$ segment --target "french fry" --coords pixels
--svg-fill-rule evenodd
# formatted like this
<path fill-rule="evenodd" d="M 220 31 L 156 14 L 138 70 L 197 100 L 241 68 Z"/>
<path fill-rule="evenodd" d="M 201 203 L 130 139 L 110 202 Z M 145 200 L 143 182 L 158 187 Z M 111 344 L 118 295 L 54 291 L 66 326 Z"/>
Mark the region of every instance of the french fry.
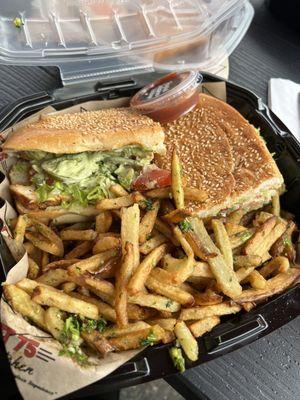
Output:
<path fill-rule="evenodd" d="M 152 199 L 170 199 L 172 195 L 171 188 L 172 187 L 166 187 L 162 188 L 158 188 L 149 190 L 145 192 L 146 197 Z"/>
<path fill-rule="evenodd" d="M 155 201 L 152 205 L 152 206 L 151 210 L 147 211 L 145 215 L 142 218 L 140 222 L 139 231 L 139 243 L 142 244 L 146 242 L 148 237 L 151 233 L 154 227 L 160 205 L 159 201 Z"/>
<path fill-rule="evenodd" d="M 122 351 L 134 349 L 138 349 L 144 345 L 150 344 L 154 344 L 159 342 L 163 339 L 165 332 L 160 326 L 156 325 L 151 327 L 134 332 L 129 333 L 125 335 L 114 338 L 109 339 L 109 343 L 117 352 Z"/>
<path fill-rule="evenodd" d="M 47 240 L 45 240 L 44 236 L 41 235 L 36 233 L 30 232 L 26 232 L 25 235 L 26 239 L 27 239 L 33 243 L 33 245 L 41 250 L 57 256 L 62 257 L 63 255 L 63 249 L 59 249 L 56 245 L 56 244 Z"/>
<path fill-rule="evenodd" d="M 144 259 L 139 265 L 132 276 L 127 286 L 127 290 L 129 294 L 135 294 L 143 290 L 146 281 L 151 271 L 158 263 L 161 259 L 166 253 L 167 249 L 167 244 L 163 244 L 156 248 L 144 258 Z"/>
<path fill-rule="evenodd" d="M 184 208 L 184 195 L 182 179 L 182 168 L 179 157 L 178 156 L 175 149 L 173 151 L 171 164 L 172 184 L 171 183 L 172 196 L 175 203 L 176 208 L 179 209 Z"/>
<path fill-rule="evenodd" d="M 114 350 L 112 346 L 109 343 L 98 331 L 94 330 L 95 331 L 87 332 L 83 332 L 82 331 L 81 336 L 84 340 L 91 348 L 99 353 L 101 357 L 105 357 L 108 353 L 113 351 Z"/>
<path fill-rule="evenodd" d="M 34 280 L 28 279 L 29 278 L 24 278 L 22 279 L 16 283 L 16 286 L 24 291 L 28 294 L 30 295 L 32 294 L 34 289 L 40 284 Z"/>
<path fill-rule="evenodd" d="M 140 262 L 139 243 L 139 231 L 140 211 L 138 206 L 139 205 L 135 204 L 131 207 L 122 209 L 121 230 L 122 253 L 125 254 L 125 244 L 128 242 L 133 244 L 134 261 L 133 270 L 136 270 Z"/>
<path fill-rule="evenodd" d="M 182 310 L 180 315 L 180 319 L 185 320 L 198 320 L 209 317 L 216 316 L 228 315 L 236 313 L 241 310 L 241 306 L 237 304 L 230 305 L 230 302 L 222 302 L 224 303 L 214 305 L 194 307 L 195 308 L 187 308 Z"/>
<path fill-rule="evenodd" d="M 24 240 L 24 237 L 26 229 L 28 222 L 28 217 L 25 213 L 24 215 L 19 215 L 17 219 L 16 225 L 14 231 L 14 238 L 17 243 L 22 244 Z"/>
<path fill-rule="evenodd" d="M 300 274 L 300 269 L 294 268 L 290 268 L 287 272 L 277 274 L 276 276 L 268 280 L 265 289 L 251 289 L 243 290 L 242 294 L 235 298 L 234 301 L 239 304 L 247 302 L 253 302 L 261 300 L 282 292 L 290 286 L 299 278 Z"/>
<path fill-rule="evenodd" d="M 64 230 L 60 232 L 60 236 L 62 240 L 67 241 L 65 240 L 78 241 L 76 240 L 85 241 L 92 241 L 97 237 L 97 233 L 93 230 L 92 229 L 84 230 L 73 230 L 69 229 L 71 230 Z"/>
<path fill-rule="evenodd" d="M 157 311 L 155 309 L 145 308 L 139 306 L 135 304 L 130 304 L 130 303 L 127 305 L 128 309 L 127 307 L 128 316 L 129 320 L 134 321 L 146 320 L 150 318 L 152 318 L 157 315 Z"/>
<path fill-rule="evenodd" d="M 278 272 L 285 272 L 290 268 L 290 264 L 289 260 L 285 257 L 281 256 L 279 256 L 273 259 L 261 268 L 259 272 L 264 278 L 268 278 Z"/>
<path fill-rule="evenodd" d="M 41 262 L 42 271 L 44 267 L 45 269 L 45 266 L 49 264 L 49 253 L 45 252 L 42 252 L 41 261 Z"/>
<path fill-rule="evenodd" d="M 249 282 L 252 287 L 256 289 L 264 289 L 266 286 L 267 282 L 266 280 L 258 271 L 254 270 L 255 271 L 252 271 L 248 277 Z"/>
<path fill-rule="evenodd" d="M 226 216 L 226 222 L 232 223 L 237 225 L 240 224 L 241 220 L 243 217 L 247 212 L 247 210 L 245 209 L 239 209 L 235 211 Z"/>
<path fill-rule="evenodd" d="M 104 279 L 115 278 L 116 274 L 119 269 L 121 260 L 121 256 L 117 256 L 110 259 L 101 266 L 96 272 L 97 277 Z"/>
<path fill-rule="evenodd" d="M 75 290 L 77 286 L 74 282 L 66 282 L 62 284 L 61 285 L 61 291 L 62 289 L 65 293 L 69 293 Z"/>
<path fill-rule="evenodd" d="M 159 319 L 154 319 L 146 321 L 151 325 L 157 325 L 161 326 L 164 330 L 171 331 L 173 331 L 176 323 L 177 322 L 176 318 L 157 318 Z"/>
<path fill-rule="evenodd" d="M 255 217 L 253 221 L 253 225 L 256 227 L 258 227 L 265 223 L 267 220 L 273 217 L 274 217 L 273 214 L 263 211 L 259 211 L 261 212 L 256 213 Z"/>
<path fill-rule="evenodd" d="M 223 300 L 223 296 L 217 293 L 210 289 L 207 289 L 205 292 L 201 293 L 199 292 L 193 293 L 194 298 L 195 302 L 194 305 L 197 306 L 207 306 L 212 305 L 221 304 Z"/>
<path fill-rule="evenodd" d="M 38 277 L 39 273 L 39 267 L 38 265 L 32 258 L 28 257 L 28 268 L 27 277 L 30 279 L 36 279 Z"/>
<path fill-rule="evenodd" d="M 117 324 L 119 328 L 125 327 L 128 323 L 127 306 L 127 300 L 128 296 L 126 287 L 130 279 L 134 266 L 134 261 L 133 244 L 128 242 L 125 245 L 125 252 L 123 255 L 122 263 L 116 279 L 116 289 L 115 304 L 115 308 L 117 319 Z"/>
<path fill-rule="evenodd" d="M 201 262 L 197 261 L 194 264 L 194 268 L 192 274 L 191 273 L 190 277 L 200 277 L 209 278 L 213 278 L 214 276 L 211 271 L 209 264 L 205 262 Z"/>
<path fill-rule="evenodd" d="M 189 326 L 190 331 L 192 332 L 193 336 L 197 338 L 202 336 L 206 333 L 210 332 L 214 327 L 220 323 L 220 319 L 219 316 L 212 316 L 210 317 L 204 318 L 198 321 L 194 322 L 190 325 Z"/>
<path fill-rule="evenodd" d="M 270 254 L 274 257 L 281 255 L 285 256 L 293 263 L 295 262 L 296 256 L 296 251 L 293 245 L 292 240 L 292 235 L 296 228 L 296 224 L 292 221 L 287 222 L 287 227 L 285 231 L 279 238 L 272 246 L 270 250 Z"/>
<path fill-rule="evenodd" d="M 85 230 L 92 229 L 93 223 L 92 221 L 80 221 L 82 222 L 77 222 L 67 226 L 68 227 L 64 227 L 61 231 L 72 230 Z"/>
<path fill-rule="evenodd" d="M 66 268 L 75 263 L 81 260 L 78 259 L 76 258 L 74 259 L 64 259 L 56 261 L 54 261 L 42 267 L 42 272 L 44 273 L 50 270 L 56 269 L 58 268 L 62 269 Z"/>
<path fill-rule="evenodd" d="M 169 223 L 174 223 L 174 224 L 178 223 L 188 217 L 189 217 L 193 215 L 192 211 L 185 209 L 176 209 L 169 212 L 169 213 L 162 216 L 162 219 L 165 221 Z"/>
<path fill-rule="evenodd" d="M 51 229 L 47 226 L 39 221 L 31 218 L 29 222 L 33 225 L 36 230 L 42 237 L 46 239 L 49 244 L 51 244 L 51 249 L 53 249 L 53 253 L 46 248 L 44 249 L 40 247 L 32 240 L 31 240 L 34 245 L 42 250 L 43 250 L 49 253 L 57 256 L 62 257 L 64 253 L 64 249 L 62 241 L 58 235 Z M 26 235 L 30 234 L 28 232 Z"/>
<path fill-rule="evenodd" d="M 174 274 L 172 272 L 165 269 L 159 268 L 155 268 L 150 272 L 150 276 L 160 282 L 164 283 L 168 285 L 178 285 L 177 282 L 176 275 L 174 278 Z"/>
<path fill-rule="evenodd" d="M 201 189 L 189 187 L 185 187 L 183 188 L 184 194 L 184 199 L 193 201 L 202 202 L 207 199 L 207 193 Z M 161 188 L 149 190 L 145 193 L 148 198 L 161 199 L 168 199 L 172 196 L 172 192 L 170 187 L 164 187 L 166 188 Z"/>
<path fill-rule="evenodd" d="M 159 214 L 163 216 L 164 215 L 169 213 L 174 210 L 175 210 L 175 208 L 173 204 L 170 199 L 162 199 L 160 205 L 161 203 L 160 207 Z"/>
<path fill-rule="evenodd" d="M 253 302 L 246 302 L 248 303 L 243 303 L 242 305 L 243 309 L 247 312 L 249 312 L 257 305 Z"/>
<path fill-rule="evenodd" d="M 81 215 L 74 213 L 70 213 L 59 215 L 58 216 L 53 218 L 54 219 L 48 218 L 49 222 L 51 219 L 51 224 L 57 226 L 66 224 L 70 224 L 77 225 L 77 228 L 76 226 L 69 229 L 78 229 L 78 226 L 81 226 L 87 224 L 89 228 L 90 227 L 90 223 L 99 212 L 99 211 L 93 208 L 92 209 L 93 211 L 89 213 L 90 212 L 86 213 L 89 215 Z M 91 211 L 91 207 L 87 207 L 89 208 L 87 209 Z M 88 229 L 86 225 L 84 229 Z"/>
<path fill-rule="evenodd" d="M 127 324 L 125 327 L 120 328 L 116 326 L 109 327 L 105 329 L 102 333 L 102 336 L 106 338 L 110 338 L 122 336 L 127 334 L 145 329 L 149 328 L 152 325 L 143 321 L 138 321 L 136 322 Z"/>
<path fill-rule="evenodd" d="M 234 267 L 237 269 L 242 267 L 245 268 L 257 267 L 262 264 L 263 260 L 262 257 L 254 255 L 241 255 L 239 256 L 234 256 Z"/>
<path fill-rule="evenodd" d="M 176 268 L 176 271 L 175 268 L 173 272 L 174 274 L 174 278 L 177 284 L 179 284 L 185 281 L 192 274 L 194 267 L 194 253 L 190 245 L 183 235 L 181 231 L 178 227 L 175 227 L 173 231 L 176 238 L 181 245 L 184 251 L 187 256 L 186 258 L 181 260 L 181 266 Z"/>
<path fill-rule="evenodd" d="M 119 184 L 115 184 L 111 186 L 110 185 L 109 191 L 116 197 L 128 196 L 128 192 Z"/>
<path fill-rule="evenodd" d="M 94 278 L 84 277 L 84 281 L 86 284 L 88 289 L 89 289 L 99 297 L 111 305 L 115 305 L 115 296 L 116 298 L 115 288 L 113 284 L 107 280 Z"/>
<path fill-rule="evenodd" d="M 276 216 L 268 220 L 262 225 L 258 229 L 254 235 L 247 243 L 244 249 L 244 253 L 247 255 L 253 254 L 261 256 L 270 250 L 271 247 L 284 232 L 286 229 L 286 224 L 283 220 L 277 221 Z M 275 225 L 274 225 L 273 218 L 275 218 Z"/>
<path fill-rule="evenodd" d="M 239 246 L 243 245 L 253 236 L 255 232 L 255 228 L 249 228 L 245 230 L 235 234 L 236 235 L 230 236 L 230 238 L 231 248 L 234 249 L 238 248 Z"/>
<path fill-rule="evenodd" d="M 42 257 L 42 253 L 43 253 L 40 249 L 34 246 L 31 242 L 27 241 L 28 242 L 24 242 L 23 245 L 28 254 L 38 265 L 41 264 Z M 22 249 L 21 253 L 21 257 L 23 256 L 23 252 L 24 252 Z M 20 246 L 17 247 L 20 249 Z M 13 253 L 12 254 L 14 257 Z"/>
<path fill-rule="evenodd" d="M 45 286 L 38 286 L 33 290 L 32 300 L 40 305 L 56 307 L 64 311 L 72 313 L 81 315 L 85 317 L 98 320 L 99 316 L 98 308 L 94 305 L 86 302 L 79 299 L 74 298 L 63 292 L 53 288 L 49 288 Z"/>
<path fill-rule="evenodd" d="M 150 275 L 147 279 L 146 283 L 146 287 L 151 290 L 151 291 L 167 297 L 168 298 L 177 302 L 185 306 L 192 306 L 194 302 L 194 297 L 189 293 L 185 291 L 178 287 L 163 283 L 157 280 L 151 276 Z"/>
<path fill-rule="evenodd" d="M 203 247 L 205 247 L 209 253 L 215 253 L 218 255 L 215 257 L 210 257 L 207 261 L 216 280 L 223 293 L 232 298 L 240 294 L 242 289 L 232 268 L 227 265 L 223 257 L 220 252 L 211 239 L 206 230 L 202 221 L 196 218 L 192 218 L 191 221 L 192 229 L 197 233 L 198 239 Z"/>
<path fill-rule="evenodd" d="M 141 245 L 140 244 L 139 250 L 142 254 L 146 255 L 148 254 L 156 248 L 164 243 L 168 242 L 168 238 L 165 236 L 161 234 L 157 234 L 151 238 Z"/>
<path fill-rule="evenodd" d="M 198 344 L 191 332 L 187 326 L 184 321 L 178 321 L 175 326 L 174 331 L 177 338 L 187 357 L 192 361 L 196 361 L 198 358 L 199 349 L 198 348 Z"/>
<path fill-rule="evenodd" d="M 165 271 L 169 273 L 169 277 L 171 274 L 171 280 L 172 284 L 179 285 L 185 281 L 191 278 L 193 272 L 193 268 L 194 262 L 191 258 L 186 257 L 182 259 L 178 259 L 174 258 L 170 255 L 166 255 L 164 259 L 164 267 Z M 158 273 L 163 274 L 163 271 L 155 271 Z M 160 279 L 166 280 L 164 277 L 160 276 Z M 170 278 L 165 274 L 168 280 Z"/>
<path fill-rule="evenodd" d="M 162 343 L 167 344 L 173 342 L 175 340 L 175 336 L 174 332 L 170 331 L 164 331 L 164 335 L 162 339 Z"/>
<path fill-rule="evenodd" d="M 179 242 L 178 241 L 174 236 L 172 230 L 168 224 L 162 221 L 158 218 L 157 217 L 155 224 L 155 229 L 169 239 L 175 246 L 179 246 Z"/>
<path fill-rule="evenodd" d="M 76 292 L 72 292 L 68 294 L 72 297 L 79 299 L 88 303 L 93 304 L 98 308 L 99 314 L 99 315 L 104 317 L 105 319 L 109 321 L 114 322 L 116 321 L 116 314 L 114 308 L 99 299 L 93 298 L 95 297 L 87 296 L 83 295 Z"/>
<path fill-rule="evenodd" d="M 20 288 L 14 285 L 3 285 L 3 291 L 4 295 L 7 300 L 16 312 L 18 312 L 23 316 L 30 319 L 32 321 L 39 327 L 46 330 L 45 317 L 45 313 L 44 309 L 30 298 L 30 295 Z"/>
<path fill-rule="evenodd" d="M 272 214 L 276 216 L 280 217 L 280 204 L 279 193 L 277 192 L 272 198 Z"/>
<path fill-rule="evenodd" d="M 82 274 L 86 271 L 94 271 L 98 269 L 106 262 L 110 259 L 117 256 L 117 251 L 113 249 L 114 250 L 109 250 L 105 252 L 97 254 L 85 259 L 79 261 L 75 263 L 68 267 L 68 271 L 70 275 L 78 275 Z"/>
<path fill-rule="evenodd" d="M 121 239 L 113 236 L 106 236 L 108 237 L 104 237 L 97 240 L 92 250 L 93 254 L 97 254 L 111 249 L 116 249 L 121 248 Z"/>
<path fill-rule="evenodd" d="M 146 199 L 145 198 L 142 194 L 138 192 L 134 192 L 125 196 L 114 198 L 108 199 L 104 199 L 97 203 L 96 207 L 97 209 L 102 211 L 120 209 L 124 207 L 129 207 L 133 205 L 134 203 L 138 203 L 143 201 Z"/>
<path fill-rule="evenodd" d="M 241 267 L 236 271 L 236 275 L 238 282 L 242 282 L 243 283 L 246 279 L 255 269 L 255 267 L 250 267 L 244 268 L 246 267 Z"/>
<path fill-rule="evenodd" d="M 215 235 L 216 243 L 220 250 L 228 266 L 233 269 L 233 258 L 230 240 L 226 230 L 223 224 L 220 220 L 214 219 L 212 221 L 212 225 L 213 231 Z"/>
<path fill-rule="evenodd" d="M 247 230 L 247 228 L 241 225 L 234 224 L 229 222 L 226 222 L 225 225 L 226 230 L 229 236 L 234 236 L 235 234 L 240 233 Z"/>
<path fill-rule="evenodd" d="M 163 296 L 139 292 L 139 293 L 135 295 L 129 296 L 129 302 L 140 305 L 140 306 L 153 308 L 158 310 L 174 312 L 179 311 L 181 305 L 177 302 L 169 299 Z"/>
<path fill-rule="evenodd" d="M 57 268 L 59 269 L 51 269 L 46 272 L 36 279 L 37 281 L 46 285 L 56 287 L 65 282 L 66 282 L 70 280 L 67 270 Z"/>
<path fill-rule="evenodd" d="M 191 228 L 187 230 L 184 234 L 185 237 L 188 242 L 193 250 L 196 256 L 205 261 L 206 261 L 210 258 L 217 256 L 220 253 L 215 245 L 213 251 L 211 245 L 211 240 L 209 236 L 205 234 L 205 240 L 201 239 L 202 230 L 205 229 L 202 221 L 202 226 L 197 218 L 193 217 L 193 218 L 186 219 L 191 226 Z"/>
<path fill-rule="evenodd" d="M 96 216 L 96 221 L 95 228 L 96 232 L 101 233 L 103 233 L 108 232 L 112 224 L 113 219 L 110 211 L 103 211 Z"/>
<path fill-rule="evenodd" d="M 89 252 L 92 248 L 93 247 L 93 243 L 90 241 L 86 240 L 84 241 L 83 241 L 73 248 L 70 252 L 65 255 L 65 258 L 66 260 L 71 259 L 77 259 L 83 256 Z"/>
<path fill-rule="evenodd" d="M 47 329 L 52 335 L 55 339 L 60 340 L 61 334 L 63 330 L 64 324 L 64 313 L 56 307 L 50 307 L 45 311 L 44 318 Z"/>

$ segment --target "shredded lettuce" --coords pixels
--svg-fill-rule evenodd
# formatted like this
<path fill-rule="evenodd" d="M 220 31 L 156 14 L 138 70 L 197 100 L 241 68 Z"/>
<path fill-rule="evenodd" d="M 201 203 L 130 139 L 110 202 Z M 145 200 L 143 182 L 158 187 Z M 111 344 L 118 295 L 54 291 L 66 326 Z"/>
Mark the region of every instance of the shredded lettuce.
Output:
<path fill-rule="evenodd" d="M 85 152 L 77 154 L 58 155 L 42 152 L 26 152 L 26 158 L 30 159 L 31 166 L 36 173 L 31 180 L 35 187 L 39 202 L 43 202 L 55 197 L 59 196 L 62 201 L 64 206 L 93 204 L 99 200 L 109 197 L 109 187 L 113 184 L 117 182 L 123 186 L 126 190 L 130 190 L 131 185 L 140 173 L 144 166 L 150 163 L 153 155 L 151 150 L 145 149 L 140 146 L 128 146 L 118 150 L 102 152 Z"/>
<path fill-rule="evenodd" d="M 182 373 L 185 372 L 185 360 L 183 356 L 182 351 L 178 342 L 176 342 L 175 346 L 170 348 L 169 351 L 170 356 L 176 369 L 180 372 Z"/>
<path fill-rule="evenodd" d="M 106 327 L 107 322 L 103 319 L 96 320 L 85 318 L 81 316 L 75 315 L 71 315 L 64 321 L 64 325 L 63 329 L 60 334 L 59 340 L 62 344 L 62 348 L 58 354 L 67 356 L 71 358 L 79 364 L 84 366 L 88 364 L 88 358 L 86 354 L 82 351 L 81 347 L 80 347 L 83 341 L 81 338 L 81 332 L 91 333 L 92 331 L 96 330 L 101 333 Z"/>
<path fill-rule="evenodd" d="M 141 339 L 140 341 L 140 345 L 143 346 L 148 346 L 148 345 L 152 346 L 157 342 L 157 338 L 153 331 L 151 329 L 147 337 L 148 338 Z"/>

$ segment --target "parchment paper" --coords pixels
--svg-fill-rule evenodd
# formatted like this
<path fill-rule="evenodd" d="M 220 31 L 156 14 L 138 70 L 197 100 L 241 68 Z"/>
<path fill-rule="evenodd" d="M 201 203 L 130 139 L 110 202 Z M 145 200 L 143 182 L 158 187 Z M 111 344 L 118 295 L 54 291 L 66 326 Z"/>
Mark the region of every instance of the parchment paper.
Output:
<path fill-rule="evenodd" d="M 9 362 L 19 390 L 25 400 L 42 400 L 55 399 L 84 387 L 105 377 L 124 363 L 137 354 L 140 350 L 130 351 L 119 353 L 110 353 L 104 360 L 92 356 L 89 361 L 94 365 L 87 367 L 81 367 L 65 356 L 57 356 L 61 345 L 49 336 L 50 335 L 31 325 L 19 314 L 14 312 L 3 296 L 1 302 L 1 320 L 2 332 Z M 0 138 L 3 142 L 14 130 L 27 123 L 38 120 L 41 114 L 50 113 L 72 113 L 114 107 L 126 106 L 129 100 L 124 98 L 107 101 L 93 101 L 74 106 L 64 110 L 56 112 L 52 107 L 48 107 L 41 111 L 16 124 L 2 133 Z M 12 237 L 6 222 L 9 218 L 13 218 L 17 215 L 12 205 L 11 199 L 8 188 L 10 182 L 5 178 L 0 185 L 0 197 L 5 200 L 4 204 L 0 209 L 0 217 L 4 223 L 1 233 L 4 239 L 8 240 Z M 28 264 L 27 252 L 20 255 L 20 259 L 8 273 L 6 283 L 15 283 L 27 276 Z M 201 90 L 225 101 L 225 83 L 215 83 L 203 84 Z M 10 165 L 14 162 L 13 158 L 1 158 L 0 167 L 3 173 L 7 176 Z"/>

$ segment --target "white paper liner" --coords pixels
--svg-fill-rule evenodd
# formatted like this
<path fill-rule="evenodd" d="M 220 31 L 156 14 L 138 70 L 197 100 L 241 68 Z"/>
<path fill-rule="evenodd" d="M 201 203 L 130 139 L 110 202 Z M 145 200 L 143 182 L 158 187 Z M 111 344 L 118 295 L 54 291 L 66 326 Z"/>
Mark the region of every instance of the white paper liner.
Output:
<path fill-rule="evenodd" d="M 24 400 L 41 400 L 56 399 L 86 386 L 103 378 L 108 375 L 137 354 L 141 350 L 128 351 L 120 353 L 110 353 L 104 360 L 92 356 L 89 360 L 94 365 L 86 367 L 81 367 L 69 358 L 57 355 L 61 347 L 57 341 L 51 338 L 49 334 L 42 331 L 29 323 L 19 314 L 14 312 L 2 296 L 1 303 L 1 321 L 3 337 L 10 365 L 20 392 Z M 38 120 L 41 114 L 50 113 L 72 113 L 114 107 L 126 106 L 129 99 L 123 98 L 106 101 L 91 101 L 56 112 L 52 107 L 48 107 L 18 123 L 0 134 L 4 141 L 12 131 L 29 122 Z M 0 197 L 5 200 L 5 204 L 0 208 L 0 217 L 4 223 L 1 233 L 3 237 L 12 236 L 6 223 L 7 220 L 17 215 L 11 204 L 11 199 L 8 188 L 9 182 L 6 177 L 0 185 Z M 8 273 L 6 283 L 14 284 L 26 276 L 28 268 L 28 258 L 26 253 Z M 226 101 L 225 82 L 202 84 L 202 91 L 213 95 Z M 1 160 L 0 167 L 2 171 L 6 176 L 11 160 Z"/>

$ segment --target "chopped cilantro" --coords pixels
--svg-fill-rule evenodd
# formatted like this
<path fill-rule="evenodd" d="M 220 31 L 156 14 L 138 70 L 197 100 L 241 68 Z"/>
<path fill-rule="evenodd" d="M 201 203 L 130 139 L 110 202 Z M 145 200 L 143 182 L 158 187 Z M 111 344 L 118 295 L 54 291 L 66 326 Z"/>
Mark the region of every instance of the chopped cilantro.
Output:
<path fill-rule="evenodd" d="M 287 236 L 285 237 L 284 237 L 283 241 L 283 245 L 286 247 L 292 247 L 292 243 L 290 238 Z"/>
<path fill-rule="evenodd" d="M 247 231 L 242 231 L 244 232 L 237 233 L 237 237 L 238 237 L 244 242 L 251 238 L 252 234 L 251 232 Z"/>
<path fill-rule="evenodd" d="M 166 308 L 168 308 L 172 306 L 173 302 L 172 300 L 168 300 L 166 303 Z"/>
<path fill-rule="evenodd" d="M 151 330 L 148 335 L 147 338 L 143 339 L 141 339 L 140 344 L 141 346 L 145 346 L 149 345 L 151 346 L 155 344 L 157 340 L 156 336 L 153 332 L 152 330 Z"/>
<path fill-rule="evenodd" d="M 152 235 L 153 234 L 149 233 L 146 235 L 146 239 L 149 240 L 151 239 Z"/>
<path fill-rule="evenodd" d="M 64 355 L 70 357 L 81 365 L 86 365 L 88 357 L 83 353 L 80 347 L 82 340 L 80 336 L 80 324 L 76 316 L 70 316 L 65 320 L 64 327 L 60 335 L 59 339 L 62 345 L 62 350 L 60 350 L 59 355 Z"/>
<path fill-rule="evenodd" d="M 186 232 L 190 230 L 191 228 L 191 223 L 186 219 L 183 220 L 178 223 L 178 225 L 179 227 L 182 232 Z"/>
<path fill-rule="evenodd" d="M 179 344 L 180 343 L 176 342 L 175 346 L 169 349 L 169 353 L 175 367 L 179 372 L 183 373 L 185 370 L 185 360 L 183 356 L 181 348 L 180 349 Z"/>
<path fill-rule="evenodd" d="M 149 211 L 153 210 L 153 205 L 152 200 L 148 199 L 144 199 L 146 200 L 142 200 L 142 203 L 145 207 L 147 211 Z"/>
<path fill-rule="evenodd" d="M 90 333 L 94 330 L 96 330 L 100 332 L 100 333 L 105 329 L 107 322 L 103 319 L 96 320 L 90 319 L 83 319 L 81 328 L 82 332 L 85 332 Z"/>
<path fill-rule="evenodd" d="M 62 344 L 62 348 L 58 355 L 64 355 L 70 357 L 74 360 L 81 365 L 86 365 L 88 358 L 82 350 L 80 346 L 82 342 L 81 336 L 81 332 L 90 333 L 94 330 L 101 332 L 105 329 L 106 325 L 106 321 L 103 319 L 96 320 L 90 319 L 75 315 L 71 315 L 65 320 L 63 329 L 61 332 L 59 340 Z"/>

